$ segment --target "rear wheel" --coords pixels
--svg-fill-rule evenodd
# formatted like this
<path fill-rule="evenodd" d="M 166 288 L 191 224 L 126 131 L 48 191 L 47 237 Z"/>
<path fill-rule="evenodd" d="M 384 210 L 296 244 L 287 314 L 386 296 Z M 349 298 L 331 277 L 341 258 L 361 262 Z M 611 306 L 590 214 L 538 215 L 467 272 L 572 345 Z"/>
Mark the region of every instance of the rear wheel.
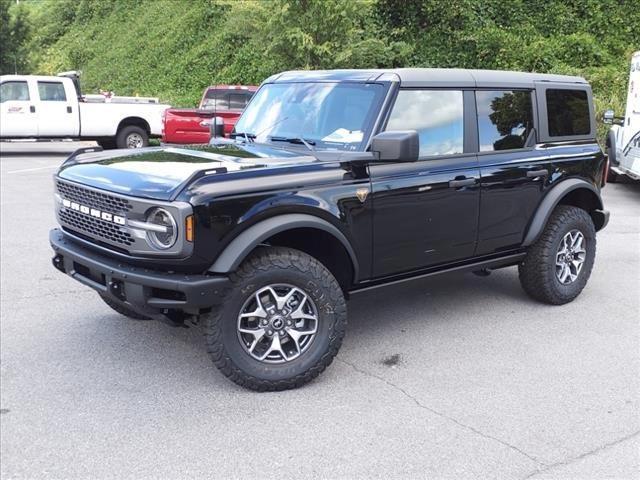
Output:
<path fill-rule="evenodd" d="M 528 295 L 537 300 L 547 303 L 557 305 L 568 303 L 577 297 L 586 285 L 594 263 L 596 250 L 596 234 L 594 225 L 590 216 L 585 210 L 572 206 L 561 205 L 554 210 L 541 236 L 529 249 L 524 260 L 519 266 L 519 277 L 523 288 Z"/>
<path fill-rule="evenodd" d="M 341 288 L 331 273 L 314 258 L 292 248 L 268 247 L 256 251 L 231 277 L 233 285 L 220 307 L 203 319 L 207 347 L 213 361 L 223 374 L 239 385 L 258 391 L 275 391 L 298 387 L 314 379 L 330 364 L 340 348 L 346 327 L 346 304 Z"/>
<path fill-rule="evenodd" d="M 143 128 L 133 125 L 129 125 L 120 129 L 116 137 L 116 143 L 118 148 L 123 149 L 129 149 L 142 148 L 148 146 L 149 142 L 149 138 L 147 133 Z"/>

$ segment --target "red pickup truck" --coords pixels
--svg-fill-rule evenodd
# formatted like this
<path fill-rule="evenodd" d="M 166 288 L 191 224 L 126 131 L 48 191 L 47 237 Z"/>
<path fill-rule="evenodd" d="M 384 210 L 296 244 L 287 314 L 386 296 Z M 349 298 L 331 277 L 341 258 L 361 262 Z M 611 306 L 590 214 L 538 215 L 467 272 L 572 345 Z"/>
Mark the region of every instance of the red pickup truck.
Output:
<path fill-rule="evenodd" d="M 224 125 L 224 134 L 228 135 L 233 129 L 238 118 L 258 87 L 254 86 L 239 86 L 218 85 L 205 88 L 199 107 L 195 109 L 186 109 L 168 108 L 163 115 L 163 128 L 162 139 L 163 143 L 186 144 L 208 143 L 210 138 L 210 126 L 213 121 L 214 117 L 222 118 Z"/>

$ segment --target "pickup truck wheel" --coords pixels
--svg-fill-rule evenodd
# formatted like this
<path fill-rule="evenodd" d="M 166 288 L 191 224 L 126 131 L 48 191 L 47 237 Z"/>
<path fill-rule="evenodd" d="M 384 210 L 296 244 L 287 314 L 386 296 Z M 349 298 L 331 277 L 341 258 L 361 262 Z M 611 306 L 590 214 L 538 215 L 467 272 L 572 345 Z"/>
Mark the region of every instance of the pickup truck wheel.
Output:
<path fill-rule="evenodd" d="M 127 149 L 142 148 L 148 146 L 149 142 L 148 134 L 143 128 L 133 125 L 122 127 L 117 134 L 116 139 L 117 147 L 121 149 Z"/>
<path fill-rule="evenodd" d="M 118 313 L 132 319 L 137 320 L 150 320 L 150 318 L 140 314 L 124 305 L 115 301 L 108 297 L 100 294 L 100 298 L 111 308 Z"/>
<path fill-rule="evenodd" d="M 205 317 L 203 323 L 206 343 L 213 362 L 223 374 L 239 385 L 258 391 L 277 391 L 298 387 L 314 379 L 330 364 L 340 348 L 346 327 L 346 304 L 342 290 L 333 275 L 315 258 L 294 249 L 279 247 L 266 247 L 258 250 L 231 275 L 233 286 L 227 293 L 221 306 Z"/>
<path fill-rule="evenodd" d="M 570 302 L 578 296 L 588 281 L 594 263 L 596 250 L 596 233 L 592 219 L 586 211 L 577 207 L 560 205 L 554 210 L 541 236 L 529 249 L 524 260 L 519 266 L 519 278 L 525 292 L 534 299 L 550 304 L 559 305 Z"/>

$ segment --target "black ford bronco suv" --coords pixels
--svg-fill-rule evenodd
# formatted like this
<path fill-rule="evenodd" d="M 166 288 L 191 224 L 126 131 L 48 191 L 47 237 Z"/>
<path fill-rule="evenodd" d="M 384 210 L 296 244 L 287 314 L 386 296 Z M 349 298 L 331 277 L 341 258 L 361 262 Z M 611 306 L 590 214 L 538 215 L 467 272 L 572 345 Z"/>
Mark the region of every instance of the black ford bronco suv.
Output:
<path fill-rule="evenodd" d="M 133 319 L 166 318 L 178 323 L 187 319 L 202 324 L 212 361 L 230 380 L 254 390 L 280 390 L 300 386 L 322 372 L 337 354 L 346 330 L 346 299 L 357 291 L 451 271 L 484 272 L 517 264 L 523 289 L 533 298 L 556 306 L 572 301 L 583 290 L 595 262 L 596 232 L 608 224 L 599 191 L 606 181 L 606 159 L 597 143 L 591 87 L 579 77 L 491 71 L 425 69 L 286 72 L 264 81 L 236 125 L 230 139 L 213 139 L 209 145 L 180 148 L 170 146 L 104 153 L 99 148 L 79 150 L 64 162 L 55 176 L 56 215 L 61 227 L 50 232 L 54 267 L 97 291 L 110 308 Z"/>

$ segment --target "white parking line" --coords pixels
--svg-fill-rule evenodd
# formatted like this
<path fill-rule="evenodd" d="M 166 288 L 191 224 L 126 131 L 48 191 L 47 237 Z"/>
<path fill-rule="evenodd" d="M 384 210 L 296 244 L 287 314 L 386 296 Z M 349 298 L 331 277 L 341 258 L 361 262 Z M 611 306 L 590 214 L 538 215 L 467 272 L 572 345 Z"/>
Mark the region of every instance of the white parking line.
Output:
<path fill-rule="evenodd" d="M 50 166 L 33 168 L 16 170 L 6 172 L 6 174 L 10 174 L 26 172 L 42 170 L 49 169 L 54 169 L 59 167 L 59 165 L 54 165 L 56 166 Z"/>

